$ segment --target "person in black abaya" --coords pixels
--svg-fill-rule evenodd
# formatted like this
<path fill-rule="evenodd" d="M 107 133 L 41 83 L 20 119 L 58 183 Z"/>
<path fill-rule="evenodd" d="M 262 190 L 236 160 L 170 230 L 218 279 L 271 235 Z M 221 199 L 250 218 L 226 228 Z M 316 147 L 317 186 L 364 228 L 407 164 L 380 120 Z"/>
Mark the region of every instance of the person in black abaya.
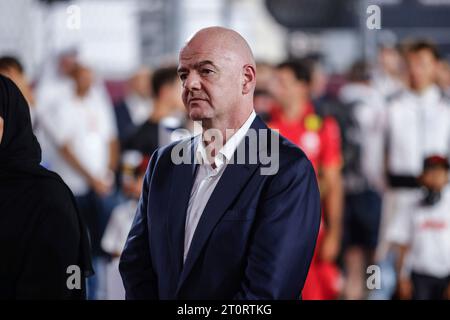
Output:
<path fill-rule="evenodd" d="M 0 282 L 0 299 L 85 299 L 86 294 L 85 279 L 93 273 L 90 258 L 89 240 L 86 227 L 78 211 L 71 191 L 58 175 L 40 166 L 41 156 L 41 149 L 32 131 L 29 109 L 27 103 L 17 87 L 10 79 L 0 76 Z"/>

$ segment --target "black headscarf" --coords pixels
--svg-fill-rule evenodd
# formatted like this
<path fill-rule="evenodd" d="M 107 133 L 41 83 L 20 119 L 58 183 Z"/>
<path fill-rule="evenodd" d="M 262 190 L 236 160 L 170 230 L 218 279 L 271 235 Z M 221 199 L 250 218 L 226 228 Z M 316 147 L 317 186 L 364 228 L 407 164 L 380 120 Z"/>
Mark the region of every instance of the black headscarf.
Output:
<path fill-rule="evenodd" d="M 57 208 L 66 208 L 70 211 L 77 213 L 71 217 L 73 224 L 78 224 L 80 238 L 78 252 L 79 259 L 78 264 L 85 278 L 93 274 L 93 270 L 91 262 L 88 232 L 82 217 L 79 213 L 72 192 L 57 174 L 46 169 L 40 165 L 41 159 L 41 148 L 32 130 L 29 107 L 17 86 L 9 79 L 0 75 L 0 115 L 4 123 L 3 134 L 0 144 L 0 222 L 2 217 L 5 225 L 0 225 L 0 238 L 12 230 L 6 230 L 9 221 L 13 225 L 14 219 L 31 220 L 33 215 L 38 211 L 38 206 L 35 211 L 26 206 L 29 201 L 39 203 L 39 199 L 33 199 L 46 190 L 35 190 L 30 193 L 24 192 L 43 185 L 51 187 L 47 189 L 55 193 L 55 198 L 59 197 L 63 202 Z M 11 197 L 17 197 L 21 201 L 11 201 Z M 22 199 L 22 194 L 27 195 L 26 199 Z"/>

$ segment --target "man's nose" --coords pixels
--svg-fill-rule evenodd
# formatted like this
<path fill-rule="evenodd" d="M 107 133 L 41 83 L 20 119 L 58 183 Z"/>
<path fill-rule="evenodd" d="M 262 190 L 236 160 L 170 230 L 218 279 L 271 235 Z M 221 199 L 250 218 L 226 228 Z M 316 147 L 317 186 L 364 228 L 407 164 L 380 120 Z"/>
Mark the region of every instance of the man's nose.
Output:
<path fill-rule="evenodd" d="M 184 84 L 184 88 L 190 91 L 196 90 L 200 90 L 201 88 L 201 83 L 199 75 L 195 72 L 191 72 L 187 77 L 185 80 Z"/>

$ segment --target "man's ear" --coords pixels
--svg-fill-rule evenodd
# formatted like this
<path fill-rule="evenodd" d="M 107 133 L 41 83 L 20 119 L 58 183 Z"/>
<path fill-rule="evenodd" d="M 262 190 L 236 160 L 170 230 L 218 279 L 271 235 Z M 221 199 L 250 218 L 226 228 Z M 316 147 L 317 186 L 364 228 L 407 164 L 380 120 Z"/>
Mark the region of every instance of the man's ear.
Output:
<path fill-rule="evenodd" d="M 253 90 L 256 84 L 256 72 L 255 67 L 249 64 L 248 64 L 243 67 L 243 81 L 242 92 L 243 94 L 247 94 Z"/>

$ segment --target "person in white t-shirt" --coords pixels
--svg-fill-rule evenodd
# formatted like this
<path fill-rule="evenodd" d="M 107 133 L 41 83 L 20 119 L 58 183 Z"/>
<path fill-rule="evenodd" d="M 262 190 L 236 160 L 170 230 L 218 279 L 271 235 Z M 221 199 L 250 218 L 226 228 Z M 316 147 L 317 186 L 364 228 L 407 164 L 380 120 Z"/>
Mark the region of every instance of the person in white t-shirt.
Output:
<path fill-rule="evenodd" d="M 387 239 L 399 248 L 398 266 L 398 295 L 402 299 L 437 300 L 450 299 L 450 205 L 449 164 L 448 159 L 438 156 L 431 156 L 424 161 L 424 171 L 420 178 L 422 188 L 416 192 L 416 200 L 406 207 L 395 216 L 387 231 Z"/>
<path fill-rule="evenodd" d="M 54 109 L 58 109 L 61 101 L 65 99 L 74 89 L 73 79 L 72 75 L 77 65 L 78 53 L 75 48 L 66 48 L 60 52 L 56 52 L 48 56 L 39 72 L 35 88 L 36 98 L 36 107 L 32 114 L 34 131 L 41 146 L 42 152 L 42 165 L 53 171 L 53 160 L 58 157 L 58 150 L 51 135 L 51 131 L 46 128 L 53 125 L 53 121 L 48 121 L 48 116 L 53 114 Z"/>
<path fill-rule="evenodd" d="M 47 130 L 51 131 L 52 138 L 60 150 L 60 159 L 54 162 L 52 168 L 62 176 L 76 196 L 81 196 L 92 190 L 99 195 L 107 195 L 112 185 L 111 181 L 113 177 L 112 172 L 117 164 L 117 134 L 111 105 L 107 103 L 99 93 L 91 89 L 93 78 L 91 70 L 83 66 L 78 66 L 74 74 L 75 88 L 69 95 L 57 102 L 59 106 L 52 109 L 52 113 L 47 115 Z"/>

